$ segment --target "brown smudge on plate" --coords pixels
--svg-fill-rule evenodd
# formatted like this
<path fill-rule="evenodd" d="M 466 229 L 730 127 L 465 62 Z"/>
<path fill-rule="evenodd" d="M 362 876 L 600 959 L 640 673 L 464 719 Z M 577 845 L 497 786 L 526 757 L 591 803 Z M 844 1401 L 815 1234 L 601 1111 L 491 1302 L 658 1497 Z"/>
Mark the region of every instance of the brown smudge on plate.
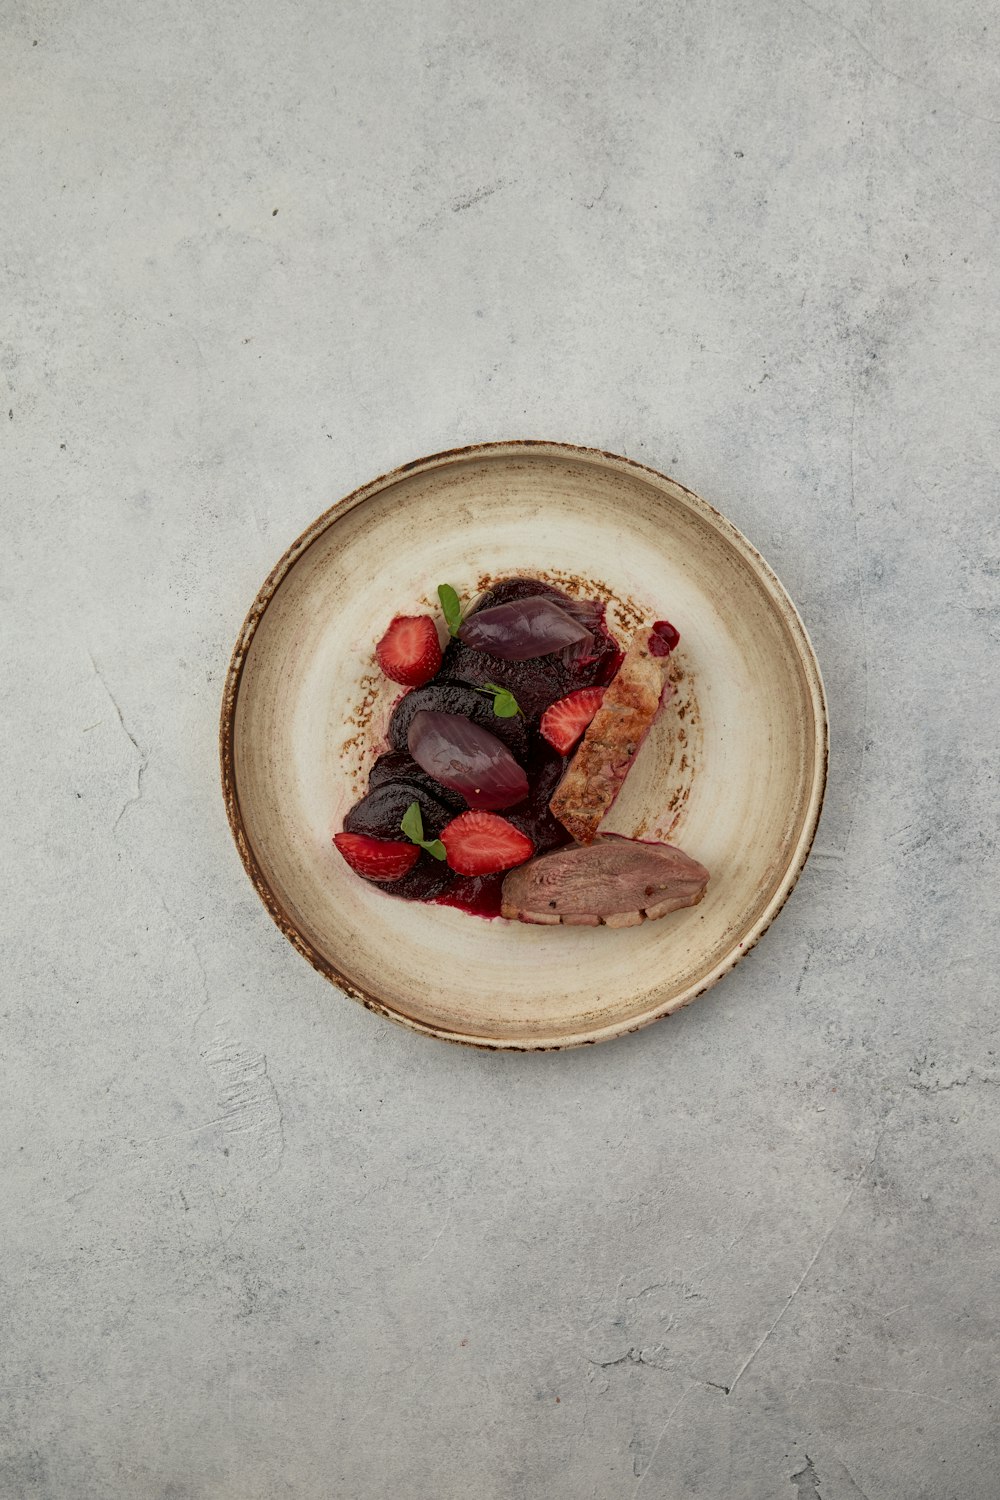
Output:
<path fill-rule="evenodd" d="M 398 687 L 381 673 L 373 656 L 369 671 L 358 680 L 356 705 L 344 717 L 344 727 L 353 731 L 341 742 L 339 758 L 341 774 L 347 777 L 356 800 L 363 794 L 372 762 L 383 746 L 388 718 L 400 695 Z"/>

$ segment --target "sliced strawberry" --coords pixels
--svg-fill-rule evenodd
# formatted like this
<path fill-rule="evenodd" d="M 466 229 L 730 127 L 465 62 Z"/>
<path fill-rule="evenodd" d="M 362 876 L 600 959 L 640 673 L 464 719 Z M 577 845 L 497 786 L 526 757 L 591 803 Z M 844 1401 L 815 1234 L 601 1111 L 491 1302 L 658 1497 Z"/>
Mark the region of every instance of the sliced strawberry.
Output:
<path fill-rule="evenodd" d="M 391 623 L 376 648 L 378 662 L 385 675 L 395 682 L 410 687 L 423 685 L 434 677 L 441 665 L 442 653 L 436 626 L 429 616 L 397 616 Z"/>
<path fill-rule="evenodd" d="M 490 874 L 524 863 L 535 853 L 533 841 L 505 819 L 489 812 L 473 810 L 459 815 L 444 828 L 440 836 L 447 852 L 448 864 L 460 874 L 471 876 Z"/>
<path fill-rule="evenodd" d="M 578 689 L 550 706 L 542 716 L 540 727 L 543 737 L 562 755 L 568 754 L 595 716 L 604 696 L 605 689 L 601 687 Z"/>
<path fill-rule="evenodd" d="M 364 834 L 341 832 L 334 836 L 333 842 L 351 868 L 358 874 L 368 880 L 385 883 L 400 879 L 412 869 L 420 856 L 421 849 L 413 843 L 378 839 Z"/>

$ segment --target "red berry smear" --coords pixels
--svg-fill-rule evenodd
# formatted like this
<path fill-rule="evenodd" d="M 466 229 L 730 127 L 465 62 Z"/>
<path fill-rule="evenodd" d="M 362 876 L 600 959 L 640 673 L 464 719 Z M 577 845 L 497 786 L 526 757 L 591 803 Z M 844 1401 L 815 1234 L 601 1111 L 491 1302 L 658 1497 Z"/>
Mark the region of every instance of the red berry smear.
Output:
<path fill-rule="evenodd" d="M 490 875 L 471 877 L 456 876 L 451 885 L 441 894 L 431 899 L 433 904 L 453 907 L 467 914 L 491 920 L 501 917 L 503 883 L 506 871 Z"/>

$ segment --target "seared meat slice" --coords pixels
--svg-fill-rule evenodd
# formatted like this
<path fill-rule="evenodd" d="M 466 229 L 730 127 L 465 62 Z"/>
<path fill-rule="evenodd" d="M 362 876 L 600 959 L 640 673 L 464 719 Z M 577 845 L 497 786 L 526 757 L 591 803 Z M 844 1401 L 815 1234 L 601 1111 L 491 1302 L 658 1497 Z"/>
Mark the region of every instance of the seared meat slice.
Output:
<path fill-rule="evenodd" d="M 701 864 L 673 846 L 606 835 L 589 845 L 559 849 L 532 860 L 507 874 L 502 887 L 502 917 L 533 923 L 621 927 L 632 926 L 701 901 L 710 874 Z"/>
<path fill-rule="evenodd" d="M 596 836 L 600 824 L 616 798 L 639 748 L 662 706 L 674 693 L 667 676 L 669 653 L 679 638 L 676 631 L 664 621 L 638 631 L 631 641 L 617 673 L 605 691 L 604 698 L 550 803 L 550 809 L 578 843 L 590 844 Z"/>

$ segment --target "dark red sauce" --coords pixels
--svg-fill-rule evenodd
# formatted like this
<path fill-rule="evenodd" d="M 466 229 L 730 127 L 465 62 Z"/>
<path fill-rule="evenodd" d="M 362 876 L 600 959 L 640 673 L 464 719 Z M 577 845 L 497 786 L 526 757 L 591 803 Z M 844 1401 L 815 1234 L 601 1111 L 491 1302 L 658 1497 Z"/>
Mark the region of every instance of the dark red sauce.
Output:
<path fill-rule="evenodd" d="M 501 895 L 505 871 L 494 874 L 477 877 L 466 877 L 456 876 L 452 884 L 440 895 L 431 899 L 430 903 L 454 907 L 469 914 L 491 920 L 501 916 Z"/>

